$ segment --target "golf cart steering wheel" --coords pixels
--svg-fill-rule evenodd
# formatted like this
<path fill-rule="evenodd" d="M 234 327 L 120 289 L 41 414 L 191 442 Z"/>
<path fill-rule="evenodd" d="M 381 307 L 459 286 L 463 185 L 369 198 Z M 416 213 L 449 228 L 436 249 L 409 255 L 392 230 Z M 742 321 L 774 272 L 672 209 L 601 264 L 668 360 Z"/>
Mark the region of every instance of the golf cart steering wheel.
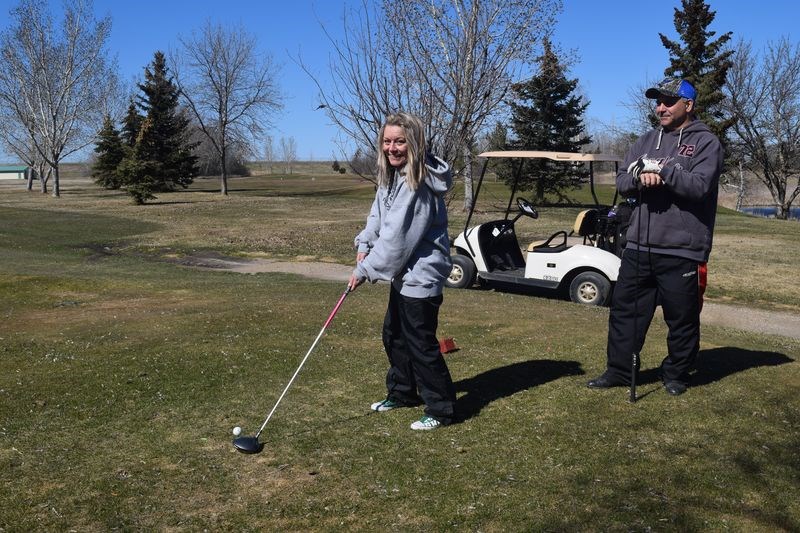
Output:
<path fill-rule="evenodd" d="M 527 200 L 518 196 L 517 201 L 518 207 L 521 213 L 526 215 L 534 219 L 538 219 L 538 213 L 531 203 Z"/>

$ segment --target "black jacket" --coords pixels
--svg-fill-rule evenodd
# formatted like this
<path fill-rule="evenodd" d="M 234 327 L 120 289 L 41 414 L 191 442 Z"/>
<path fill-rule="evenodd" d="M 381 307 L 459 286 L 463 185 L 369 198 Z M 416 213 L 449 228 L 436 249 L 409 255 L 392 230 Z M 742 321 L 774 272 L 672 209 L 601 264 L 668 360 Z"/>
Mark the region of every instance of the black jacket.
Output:
<path fill-rule="evenodd" d="M 641 202 L 634 211 L 627 234 L 627 248 L 683 257 L 705 263 L 710 255 L 717 205 L 719 177 L 722 171 L 724 155 L 721 143 L 703 122 L 695 120 L 683 128 L 668 132 L 660 128 L 652 130 L 638 139 L 628 153 L 616 178 L 617 189 L 622 196 L 638 198 L 641 193 Z M 660 175 L 665 185 L 656 187 L 638 189 L 636 178 L 627 172 L 628 166 L 640 157 L 658 160 L 662 166 Z"/>

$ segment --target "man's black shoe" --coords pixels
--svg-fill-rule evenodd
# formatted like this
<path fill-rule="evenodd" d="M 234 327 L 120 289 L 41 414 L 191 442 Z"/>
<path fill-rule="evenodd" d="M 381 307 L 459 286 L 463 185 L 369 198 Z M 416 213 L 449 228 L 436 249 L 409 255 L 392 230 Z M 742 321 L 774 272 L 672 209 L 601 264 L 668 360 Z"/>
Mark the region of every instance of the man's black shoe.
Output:
<path fill-rule="evenodd" d="M 675 381 L 669 381 L 664 383 L 664 386 L 668 394 L 674 396 L 678 396 L 686 392 L 687 388 L 687 385 L 681 382 Z"/>
<path fill-rule="evenodd" d="M 588 387 L 594 389 L 603 389 L 607 388 L 624 386 L 629 385 L 624 380 L 617 378 L 613 378 L 608 376 L 606 372 L 600 376 L 589 381 L 587 384 Z"/>

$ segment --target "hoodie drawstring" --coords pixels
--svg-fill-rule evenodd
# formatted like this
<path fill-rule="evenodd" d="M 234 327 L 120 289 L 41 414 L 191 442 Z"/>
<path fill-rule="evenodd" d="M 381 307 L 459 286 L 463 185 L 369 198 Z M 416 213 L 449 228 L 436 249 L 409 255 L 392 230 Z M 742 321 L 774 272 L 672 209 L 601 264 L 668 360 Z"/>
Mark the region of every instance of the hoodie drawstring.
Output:
<path fill-rule="evenodd" d="M 664 130 L 663 127 L 659 129 L 658 141 L 655 150 L 659 150 L 661 146 L 662 138 Z M 677 146 L 680 147 L 681 145 L 682 138 L 682 134 L 684 130 L 684 128 L 680 128 L 679 130 L 679 134 Z"/>

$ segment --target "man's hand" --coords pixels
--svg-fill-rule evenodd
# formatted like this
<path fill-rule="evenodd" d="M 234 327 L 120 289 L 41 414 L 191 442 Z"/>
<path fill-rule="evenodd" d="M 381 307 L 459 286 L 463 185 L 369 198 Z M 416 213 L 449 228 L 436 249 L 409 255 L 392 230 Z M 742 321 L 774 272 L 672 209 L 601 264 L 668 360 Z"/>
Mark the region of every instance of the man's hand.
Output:
<path fill-rule="evenodd" d="M 627 172 L 632 175 L 639 181 L 641 174 L 648 173 L 658 174 L 662 168 L 658 161 L 654 159 L 647 159 L 646 156 L 641 157 L 628 166 Z"/>
<path fill-rule="evenodd" d="M 656 173 L 642 173 L 639 179 L 641 186 L 646 188 L 655 187 L 659 187 L 664 183 L 660 175 Z"/>

